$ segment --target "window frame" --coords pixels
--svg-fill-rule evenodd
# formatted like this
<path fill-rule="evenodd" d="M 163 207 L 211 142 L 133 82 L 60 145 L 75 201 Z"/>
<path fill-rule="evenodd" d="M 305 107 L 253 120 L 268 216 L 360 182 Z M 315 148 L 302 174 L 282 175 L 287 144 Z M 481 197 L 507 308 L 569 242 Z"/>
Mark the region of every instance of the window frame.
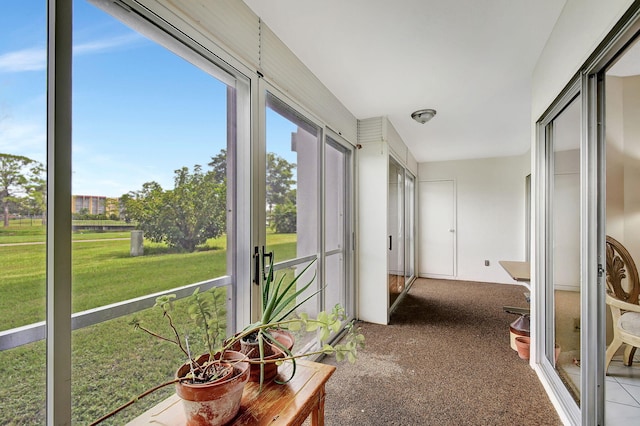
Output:
<path fill-rule="evenodd" d="M 108 317 L 120 316 L 145 306 L 162 292 L 72 315 L 71 299 L 72 253 L 71 247 L 72 191 L 71 184 L 72 128 L 72 34 L 73 0 L 47 0 L 48 45 L 47 50 L 47 185 L 48 191 L 47 210 L 46 303 L 47 309 L 45 323 L 32 325 L 36 334 L 44 332 L 46 339 L 46 424 L 71 424 L 72 412 L 71 371 L 71 331 L 76 328 L 104 321 Z M 236 129 L 235 164 L 251 164 L 251 98 L 252 94 L 250 73 L 231 66 L 210 50 L 193 40 L 170 24 L 139 5 L 129 7 L 100 0 L 89 0 L 113 16 L 122 20 L 166 48 L 167 43 L 178 49 L 200 68 L 228 84 L 231 78 L 235 84 L 236 97 L 235 108 Z M 249 249 L 251 236 L 250 167 L 236 167 L 236 181 L 231 191 L 235 236 L 229 244 L 228 270 L 232 274 L 179 288 L 181 294 L 190 295 L 192 287 L 228 285 L 235 303 L 233 307 L 235 312 L 228 327 L 235 331 L 239 324 L 249 324 L 248 310 L 250 287 L 239 284 L 251 282 L 249 275 L 251 258 Z M 211 66 L 219 71 L 211 74 Z"/>

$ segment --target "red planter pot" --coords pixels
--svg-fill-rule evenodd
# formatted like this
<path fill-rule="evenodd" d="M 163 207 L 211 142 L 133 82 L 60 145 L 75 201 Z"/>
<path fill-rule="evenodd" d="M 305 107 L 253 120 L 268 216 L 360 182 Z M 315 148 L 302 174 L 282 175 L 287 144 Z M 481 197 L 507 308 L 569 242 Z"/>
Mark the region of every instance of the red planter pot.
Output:
<path fill-rule="evenodd" d="M 264 378 L 263 382 L 267 382 L 275 378 L 278 372 L 277 360 L 285 357 L 285 353 L 275 345 L 272 345 L 273 355 L 265 356 L 264 361 Z M 285 330 L 270 330 L 270 332 L 281 345 L 286 347 L 290 352 L 294 345 L 295 340 L 292 334 Z M 251 363 L 249 381 L 256 382 L 260 382 L 260 373 L 261 363 Z M 231 349 L 239 352 L 241 349 L 241 345 L 240 341 L 236 341 Z M 259 356 L 254 358 L 249 358 L 249 361 L 255 361 L 259 360 Z"/>
<path fill-rule="evenodd" d="M 176 393 L 182 399 L 188 426 L 220 426 L 227 423 L 236 416 L 239 410 L 244 386 L 248 380 L 250 369 L 248 362 L 239 360 L 244 359 L 244 355 L 236 352 L 229 351 L 225 353 L 225 359 L 229 359 L 233 367 L 233 373 L 225 378 L 211 383 L 195 384 L 190 384 L 186 382 L 176 382 Z M 176 378 L 185 377 L 190 371 L 189 364 L 185 364 L 176 371 Z M 199 363 L 205 362 L 209 359 L 209 355 L 205 354 L 198 359 Z"/>
<path fill-rule="evenodd" d="M 515 338 L 515 342 L 518 354 L 521 359 L 529 360 L 530 354 L 530 338 L 528 337 L 520 336 Z"/>

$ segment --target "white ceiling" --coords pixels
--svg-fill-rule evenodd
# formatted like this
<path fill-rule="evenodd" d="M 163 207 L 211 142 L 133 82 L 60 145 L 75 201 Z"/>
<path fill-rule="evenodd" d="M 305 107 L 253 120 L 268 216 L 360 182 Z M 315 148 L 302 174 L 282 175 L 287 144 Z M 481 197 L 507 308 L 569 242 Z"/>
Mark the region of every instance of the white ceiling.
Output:
<path fill-rule="evenodd" d="M 399 0 L 243 0 L 358 119 L 387 116 L 419 162 L 515 155 L 523 154 L 529 149 L 531 138 L 530 122 L 531 77 L 538 58 L 566 0 Z M 426 124 L 419 124 L 410 118 L 412 111 L 431 107 L 437 110 L 437 116 Z"/>

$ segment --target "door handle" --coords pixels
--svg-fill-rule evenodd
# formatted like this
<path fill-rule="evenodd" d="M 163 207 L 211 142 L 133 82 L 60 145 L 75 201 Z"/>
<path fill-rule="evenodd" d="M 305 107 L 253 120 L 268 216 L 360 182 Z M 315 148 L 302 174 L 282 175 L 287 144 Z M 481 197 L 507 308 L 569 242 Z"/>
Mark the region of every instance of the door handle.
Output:
<path fill-rule="evenodd" d="M 267 264 L 265 260 L 267 258 L 269 258 L 269 273 L 271 273 L 271 269 L 273 266 L 273 255 L 274 255 L 273 251 L 268 252 L 265 252 L 265 249 L 263 245 L 262 250 L 262 273 L 263 279 L 265 282 L 268 278 L 268 274 L 266 270 L 266 266 Z"/>
<path fill-rule="evenodd" d="M 391 252 L 392 248 L 392 235 L 389 235 L 389 249 Z"/>
<path fill-rule="evenodd" d="M 254 248 L 253 261 L 254 259 L 254 272 L 253 281 L 255 285 L 259 285 L 260 283 L 259 275 L 260 271 L 260 262 L 259 249 L 256 245 Z"/>

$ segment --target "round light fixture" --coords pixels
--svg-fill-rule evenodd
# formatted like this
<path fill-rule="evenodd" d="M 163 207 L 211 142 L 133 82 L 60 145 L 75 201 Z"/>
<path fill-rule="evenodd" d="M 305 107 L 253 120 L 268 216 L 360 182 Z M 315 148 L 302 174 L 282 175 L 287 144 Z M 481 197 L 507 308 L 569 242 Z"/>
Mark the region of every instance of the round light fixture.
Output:
<path fill-rule="evenodd" d="M 436 114 L 437 113 L 435 109 L 423 109 L 413 112 L 411 115 L 412 118 L 418 122 L 422 124 L 426 123 L 428 121 L 433 118 Z"/>

